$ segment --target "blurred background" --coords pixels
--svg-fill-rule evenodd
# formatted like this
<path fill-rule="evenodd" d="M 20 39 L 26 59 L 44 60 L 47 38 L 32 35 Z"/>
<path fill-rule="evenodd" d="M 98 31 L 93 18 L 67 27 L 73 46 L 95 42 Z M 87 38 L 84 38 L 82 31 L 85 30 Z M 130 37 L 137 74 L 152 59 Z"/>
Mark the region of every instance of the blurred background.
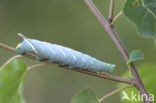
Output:
<path fill-rule="evenodd" d="M 112 63 L 118 65 L 113 73 L 113 74 L 119 76 L 124 73 L 128 69 L 120 54 L 110 38 L 96 18 L 91 12 L 83 0 L 0 0 L 0 42 L 5 43 L 13 47 L 17 47 L 15 46 L 22 41 L 20 37 L 16 33 L 24 33 L 27 37 L 58 44 L 72 48 L 88 54 L 99 59 L 103 61 Z M 27 103 L 69 103 L 74 95 L 84 89 L 89 87 L 93 89 L 98 95 L 100 97 L 116 88 L 117 83 L 115 82 L 104 79 L 94 77 L 76 72 L 59 68 L 55 65 L 51 66 L 43 66 L 36 69 L 29 71 L 26 76 L 26 81 L 24 91 L 24 95 Z M 117 22 L 115 25 L 116 30 L 129 51 L 136 49 L 141 49 L 145 54 L 145 59 L 136 63 L 136 66 L 146 62 L 150 62 L 155 63 L 156 59 L 156 50 L 154 46 L 154 41 L 150 39 L 145 39 L 138 35 L 135 25 L 133 24 L 123 15 Z M 96 0 L 95 2 L 98 7 L 106 18 L 108 17 L 109 4 L 109 0 Z M 13 56 L 17 54 L 12 53 L 0 48 L 0 65 Z M 119 94 L 116 94 L 106 99 L 103 103 L 119 103 L 120 99 Z M 122 8 L 125 1 L 121 0 L 117 0 L 115 3 L 115 14 L 117 14 Z M 36 61 L 24 58 L 28 66 L 37 63 Z"/>

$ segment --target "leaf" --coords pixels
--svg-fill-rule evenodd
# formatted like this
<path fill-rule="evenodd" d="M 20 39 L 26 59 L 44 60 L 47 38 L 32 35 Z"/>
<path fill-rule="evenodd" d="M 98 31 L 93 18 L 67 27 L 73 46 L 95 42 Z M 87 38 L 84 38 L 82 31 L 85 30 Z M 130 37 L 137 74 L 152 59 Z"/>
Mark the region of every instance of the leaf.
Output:
<path fill-rule="evenodd" d="M 95 93 L 94 91 L 89 88 L 88 88 L 84 90 L 79 93 L 75 96 L 73 98 L 71 102 L 72 103 L 99 103 L 98 98 Z"/>
<path fill-rule="evenodd" d="M 140 50 L 135 50 L 131 52 L 130 55 L 128 62 L 129 65 L 131 62 L 132 62 L 144 59 L 144 53 Z"/>
<path fill-rule="evenodd" d="M 124 8 L 123 10 L 125 15 L 134 23 L 135 23 L 139 31 L 143 37 L 154 38 L 156 38 L 156 0 L 127 0 L 126 4 L 125 2 Z"/>
<path fill-rule="evenodd" d="M 156 94 L 156 82 L 154 82 L 156 77 L 156 66 L 155 64 L 147 63 L 145 64 L 143 64 L 138 67 L 138 70 L 142 80 L 147 90 L 150 95 L 150 100 L 152 100 L 152 95 L 155 96 Z M 122 102 L 125 103 L 145 103 L 143 102 L 142 101 L 140 97 L 140 102 L 138 102 L 139 100 L 139 98 L 138 98 L 140 95 L 137 89 L 133 87 L 131 87 L 126 89 L 125 89 L 122 91 L 120 93 L 121 98 L 124 98 L 122 97 L 126 95 L 123 93 L 127 93 L 126 94 L 129 98 L 131 100 L 125 99 L 123 99 Z M 122 77 L 127 78 L 129 77 L 129 71 L 126 71 L 122 76 Z M 118 88 L 121 87 L 125 86 L 125 84 L 120 83 L 119 85 L 118 83 Z M 134 97 L 135 94 L 136 96 L 136 100 L 133 100 L 132 102 L 132 93 Z"/>
<path fill-rule="evenodd" d="M 25 102 L 22 96 L 22 88 L 24 81 L 24 75 L 27 69 L 25 64 L 24 62 L 20 60 L 15 59 L 13 60 L 2 68 L 0 68 L 0 103 L 25 103 Z"/>

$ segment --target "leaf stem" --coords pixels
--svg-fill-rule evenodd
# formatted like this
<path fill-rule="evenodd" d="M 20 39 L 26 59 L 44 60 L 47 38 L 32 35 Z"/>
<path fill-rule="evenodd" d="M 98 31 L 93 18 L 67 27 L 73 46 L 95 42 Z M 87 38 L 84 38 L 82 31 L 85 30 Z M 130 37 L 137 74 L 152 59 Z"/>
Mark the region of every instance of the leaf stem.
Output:
<path fill-rule="evenodd" d="M 52 63 L 38 63 L 40 64 L 36 64 L 28 67 L 27 69 L 30 70 L 37 67 L 47 65 Z"/>
<path fill-rule="evenodd" d="M 114 0 L 110 0 L 110 2 L 109 15 L 108 22 L 111 24 L 113 20 L 114 7 Z"/>
<path fill-rule="evenodd" d="M 111 25 L 115 24 L 115 23 L 123 13 L 123 11 L 120 11 L 114 18 L 111 24 Z"/>
<path fill-rule="evenodd" d="M 0 66 L 0 69 L 7 65 L 9 62 L 16 58 L 18 58 L 23 57 L 21 55 L 17 55 L 12 57 L 3 64 L 1 68 Z M 5 44 L 5 46 L 6 46 L 6 45 Z"/>
<path fill-rule="evenodd" d="M 130 85 L 122 87 L 110 92 L 110 93 L 107 94 L 100 98 L 99 101 L 100 103 L 105 99 L 108 97 L 113 95 L 123 90 L 124 89 L 128 88 L 133 86 L 133 84 L 130 84 Z"/>
<path fill-rule="evenodd" d="M 143 0 L 141 0 L 142 5 L 144 6 L 145 5 Z"/>

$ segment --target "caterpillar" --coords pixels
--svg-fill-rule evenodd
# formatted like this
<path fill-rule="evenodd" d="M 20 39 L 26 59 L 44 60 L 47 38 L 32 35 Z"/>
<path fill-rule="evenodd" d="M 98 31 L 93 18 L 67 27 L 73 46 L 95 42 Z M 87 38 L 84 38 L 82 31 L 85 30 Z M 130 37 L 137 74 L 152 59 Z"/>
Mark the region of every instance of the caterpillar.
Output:
<path fill-rule="evenodd" d="M 28 53 L 34 55 L 38 61 L 43 60 L 48 60 L 48 62 L 53 63 L 57 63 L 63 66 L 64 65 L 68 65 L 70 69 L 77 68 L 78 68 L 94 72 L 105 72 L 112 73 L 112 72 L 115 67 L 115 65 L 113 64 L 106 63 L 96 59 L 97 58 L 92 57 L 88 55 L 72 49 L 70 48 L 55 44 L 53 44 L 46 42 L 33 39 L 30 39 L 24 36 L 23 34 L 19 33 L 18 35 L 23 38 L 23 42 L 17 45 L 16 50 L 17 53 L 23 55 L 21 54 Z"/>

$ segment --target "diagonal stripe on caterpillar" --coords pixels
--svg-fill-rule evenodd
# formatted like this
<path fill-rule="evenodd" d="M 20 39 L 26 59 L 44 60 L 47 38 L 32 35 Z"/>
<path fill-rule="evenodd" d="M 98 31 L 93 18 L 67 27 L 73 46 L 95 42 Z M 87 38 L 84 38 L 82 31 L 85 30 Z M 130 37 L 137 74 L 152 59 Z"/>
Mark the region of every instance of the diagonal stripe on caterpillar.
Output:
<path fill-rule="evenodd" d="M 105 72 L 112 73 L 112 72 L 115 67 L 115 65 L 113 64 L 106 63 L 96 59 L 97 58 L 92 57 L 88 55 L 72 49 L 70 48 L 65 47 L 60 45 L 54 44 L 33 39 L 30 39 L 19 33 L 19 35 L 23 38 L 23 42 L 17 45 L 16 50 L 17 53 L 20 54 L 28 53 L 32 54 L 36 56 L 37 60 L 47 60 L 52 63 L 57 63 L 61 65 L 68 65 L 70 69 L 77 68 L 84 69 L 89 71 L 98 72 Z"/>

